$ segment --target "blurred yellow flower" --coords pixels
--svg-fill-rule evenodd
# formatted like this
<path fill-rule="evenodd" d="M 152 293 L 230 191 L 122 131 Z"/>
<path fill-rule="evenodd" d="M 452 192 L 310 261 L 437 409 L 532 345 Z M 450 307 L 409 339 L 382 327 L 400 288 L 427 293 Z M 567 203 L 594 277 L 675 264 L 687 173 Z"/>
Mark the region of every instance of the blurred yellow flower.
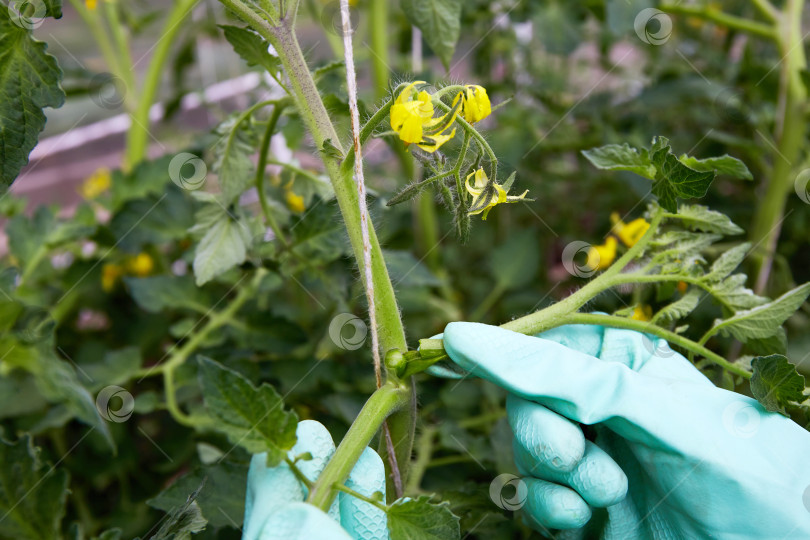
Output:
<path fill-rule="evenodd" d="M 462 100 L 461 111 L 466 121 L 470 123 L 475 123 L 485 118 L 491 114 L 491 104 L 485 88 L 478 85 L 467 85 L 465 91 L 458 94 L 453 103 L 454 108 L 460 99 Z"/>
<path fill-rule="evenodd" d="M 590 246 L 587 253 L 587 257 L 586 266 L 591 270 L 604 270 L 612 264 L 616 257 L 618 243 L 615 237 L 608 236 L 604 244 L 595 246 Z"/>
<path fill-rule="evenodd" d="M 85 0 L 85 6 L 90 10 L 95 10 L 97 7 L 97 0 Z"/>
<path fill-rule="evenodd" d="M 124 272 L 122 267 L 114 263 L 105 263 L 102 267 L 102 272 L 101 279 L 102 289 L 106 292 L 110 292 L 115 286 L 117 282 Z"/>
<path fill-rule="evenodd" d="M 637 243 L 640 238 L 644 235 L 649 228 L 649 223 L 641 217 L 626 224 L 621 220 L 618 213 L 615 212 L 611 214 L 611 220 L 613 224 L 612 231 L 627 247 L 631 247 Z"/>
<path fill-rule="evenodd" d="M 286 190 L 285 198 L 288 209 L 296 213 L 302 213 L 306 210 L 303 196 L 295 194 L 289 186 Z"/>
<path fill-rule="evenodd" d="M 488 195 L 484 192 L 489 180 L 484 170 L 479 168 L 479 169 L 468 175 L 465 181 L 465 187 L 468 192 L 473 198 L 470 209 L 469 215 L 475 215 L 483 213 L 482 218 L 485 221 L 489 212 L 494 206 L 503 203 L 512 203 L 517 202 L 525 198 L 528 190 L 519 196 L 508 196 L 508 186 L 505 190 L 501 184 L 493 183 L 495 191 L 489 195 L 489 200 L 484 200 Z M 471 185 L 471 177 L 473 181 Z"/>
<path fill-rule="evenodd" d="M 650 321 L 652 317 L 652 310 L 651 306 L 647 305 L 635 305 L 632 317 L 631 315 L 631 319 L 642 321 Z"/>
<path fill-rule="evenodd" d="M 154 268 L 154 261 L 150 255 L 142 252 L 128 260 L 127 269 L 130 274 L 140 277 L 145 277 L 151 274 Z"/>
<path fill-rule="evenodd" d="M 455 127 L 449 135 L 444 133 L 454 122 L 457 112 L 457 108 L 453 113 L 449 121 L 445 121 L 449 113 L 438 117 L 433 118 L 434 108 L 430 95 L 424 90 L 416 92 L 415 84 L 424 84 L 424 81 L 415 81 L 407 86 L 396 99 L 390 110 L 390 121 L 392 129 L 396 132 L 401 140 L 407 144 L 416 144 L 422 149 L 428 152 L 433 152 L 455 136 Z"/>
<path fill-rule="evenodd" d="M 111 185 L 111 174 L 109 169 L 105 168 L 99 168 L 89 177 L 85 180 L 80 189 L 80 192 L 83 197 L 87 199 L 94 199 L 109 189 Z"/>

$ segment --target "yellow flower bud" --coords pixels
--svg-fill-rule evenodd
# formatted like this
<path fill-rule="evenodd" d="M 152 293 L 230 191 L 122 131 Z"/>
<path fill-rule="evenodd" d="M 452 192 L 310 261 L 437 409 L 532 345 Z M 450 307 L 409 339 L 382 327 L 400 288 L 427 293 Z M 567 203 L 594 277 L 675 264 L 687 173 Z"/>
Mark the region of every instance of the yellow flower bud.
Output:
<path fill-rule="evenodd" d="M 611 220 L 613 223 L 612 231 L 627 247 L 631 247 L 637 243 L 640 238 L 644 235 L 649 228 L 649 223 L 642 218 L 636 219 L 627 224 L 622 221 L 617 213 L 611 213 Z"/>
<path fill-rule="evenodd" d="M 102 267 L 101 283 L 102 289 L 106 292 L 112 291 L 120 277 L 123 275 L 123 270 L 119 265 L 112 263 L 105 263 Z"/>
<path fill-rule="evenodd" d="M 288 209 L 296 213 L 302 213 L 306 210 L 303 196 L 295 194 L 291 189 L 287 188 L 286 191 L 285 198 Z"/>
<path fill-rule="evenodd" d="M 632 317 L 631 315 L 631 319 L 635 320 L 644 321 L 650 321 L 652 317 L 652 310 L 651 306 L 647 305 L 635 305 Z"/>
<path fill-rule="evenodd" d="M 154 262 L 151 256 L 146 253 L 140 253 L 128 261 L 128 270 L 130 274 L 140 277 L 145 277 L 151 274 L 154 268 Z"/>
<path fill-rule="evenodd" d="M 111 174 L 109 169 L 105 168 L 100 168 L 84 181 L 80 189 L 81 195 L 86 199 L 94 199 L 109 189 L 111 185 Z"/>
<path fill-rule="evenodd" d="M 607 268 L 612 264 L 616 257 L 618 242 L 614 237 L 608 236 L 603 245 L 592 246 L 588 249 L 586 265 L 590 270 L 603 270 Z"/>
<path fill-rule="evenodd" d="M 478 85 L 468 85 L 465 91 L 458 94 L 453 103 L 454 107 L 459 99 L 462 99 L 461 111 L 466 121 L 470 123 L 475 123 L 485 118 L 491 114 L 491 104 L 485 88 Z"/>

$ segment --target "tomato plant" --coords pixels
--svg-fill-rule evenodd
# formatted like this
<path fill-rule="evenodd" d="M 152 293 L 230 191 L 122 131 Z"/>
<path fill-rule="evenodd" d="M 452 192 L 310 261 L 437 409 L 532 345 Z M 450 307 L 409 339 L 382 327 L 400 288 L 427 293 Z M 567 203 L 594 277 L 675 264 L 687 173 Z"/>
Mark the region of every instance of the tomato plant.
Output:
<path fill-rule="evenodd" d="M 493 477 L 514 470 L 502 391 L 475 379 L 447 383 L 423 372 L 452 369 L 438 334 L 452 320 L 478 320 L 530 335 L 573 323 L 644 331 L 654 355 L 657 335 L 684 354 L 718 386 L 752 395 L 766 407 L 808 426 L 810 411 L 802 370 L 807 371 L 808 224 L 807 73 L 800 1 L 735 3 L 725 12 L 712 5 L 626 1 L 517 3 L 449 0 L 369 0 L 352 3 L 353 19 L 341 18 L 338 1 L 226 0 L 196 12 L 195 1 L 175 0 L 164 14 L 156 6 L 71 0 L 63 22 L 61 0 L 6 0 L 0 12 L 0 180 L 5 190 L 25 183 L 28 159 L 52 109 L 87 98 L 129 119 L 118 166 L 87 175 L 78 205 L 29 205 L 11 189 L 0 200 L 7 243 L 0 278 L 0 538 L 234 538 L 240 535 L 249 455 L 268 451 L 268 464 L 281 464 L 294 444 L 297 420 L 315 418 L 343 441 L 308 494 L 308 502 L 327 511 L 364 448 L 372 443 L 386 462 L 391 538 L 409 538 L 396 520 L 448 537 L 526 537 L 533 533 L 488 494 Z M 209 106 L 216 124 L 209 132 L 171 131 L 198 42 L 217 40 L 227 61 L 256 76 L 240 107 Z M 93 37 L 104 72 L 62 69 L 72 54 L 45 30 L 66 24 Z M 147 41 L 147 54 L 133 61 L 136 44 Z"/>

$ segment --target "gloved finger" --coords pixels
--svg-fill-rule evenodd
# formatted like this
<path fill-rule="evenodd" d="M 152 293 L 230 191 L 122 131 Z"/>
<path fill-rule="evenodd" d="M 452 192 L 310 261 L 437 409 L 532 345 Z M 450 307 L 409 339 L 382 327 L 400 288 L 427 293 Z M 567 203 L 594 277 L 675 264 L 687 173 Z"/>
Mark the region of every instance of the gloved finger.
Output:
<path fill-rule="evenodd" d="M 571 471 L 563 472 L 548 466 L 545 462 L 534 459 L 516 438 L 513 443 L 516 464 L 521 474 L 526 475 L 564 485 L 572 488 L 590 505 L 594 507 L 608 507 L 620 501 L 626 496 L 628 487 L 628 480 L 624 472 L 612 458 L 594 443 L 586 441 L 585 453 L 582 458 Z"/>
<path fill-rule="evenodd" d="M 507 418 L 516 440 L 533 460 L 542 463 L 549 469 L 561 471 L 571 471 L 581 460 L 585 451 L 585 439 L 580 427 L 563 417 L 536 403 L 508 394 L 506 401 Z"/>
<path fill-rule="evenodd" d="M 249 468 L 243 532 L 243 540 L 252 540 L 257 538 L 262 525 L 269 515 L 283 506 L 295 501 L 304 501 L 308 492 L 286 463 L 282 463 L 275 467 L 267 467 L 267 453 L 253 455 Z M 309 460 L 299 460 L 295 465 L 308 479 L 315 481 L 336 449 L 331 436 L 324 426 L 318 422 L 310 420 L 299 421 L 296 432 L 297 442 L 288 453 L 290 460 L 309 452 L 313 458 Z M 329 510 L 337 519 L 337 507 Z"/>
<path fill-rule="evenodd" d="M 570 419 L 587 424 L 600 422 L 617 415 L 618 408 L 628 406 L 619 394 L 643 388 L 649 382 L 622 364 L 606 362 L 551 341 L 524 335 L 496 327 L 476 323 L 456 322 L 448 324 L 444 333 L 444 348 L 453 361 L 474 375 L 484 378 L 525 399 L 537 402 Z"/>
<path fill-rule="evenodd" d="M 531 519 L 535 528 L 546 533 L 548 529 L 575 529 L 584 526 L 592 516 L 591 510 L 585 501 L 575 492 L 570 488 L 535 478 L 528 477 L 522 479 L 527 489 L 527 496 L 523 510 Z"/>
<path fill-rule="evenodd" d="M 288 504 L 268 516 L 262 524 L 258 535 L 251 537 L 257 540 L 310 540 L 316 538 L 320 540 L 352 540 L 351 536 L 333 519 L 316 507 L 301 501 Z M 248 537 L 243 535 L 243 540 Z"/>
<path fill-rule="evenodd" d="M 354 538 L 360 540 L 388 540 L 387 516 L 384 510 L 342 491 L 339 496 L 340 522 L 343 528 Z M 377 491 L 383 494 L 383 504 L 385 500 L 385 470 L 383 462 L 379 455 L 372 449 L 367 447 L 361 455 L 345 483 L 347 487 L 367 497 L 372 497 Z"/>

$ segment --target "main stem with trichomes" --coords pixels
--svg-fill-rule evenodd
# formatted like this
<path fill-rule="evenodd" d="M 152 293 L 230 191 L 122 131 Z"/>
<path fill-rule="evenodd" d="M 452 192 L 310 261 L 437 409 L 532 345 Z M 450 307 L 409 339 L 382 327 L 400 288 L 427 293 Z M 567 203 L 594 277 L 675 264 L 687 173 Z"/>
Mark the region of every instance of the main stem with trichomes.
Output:
<path fill-rule="evenodd" d="M 242 0 L 220 0 L 224 5 L 237 15 L 274 47 L 290 83 L 290 90 L 302 120 L 320 152 L 327 174 L 330 178 L 361 275 L 365 273 L 363 232 L 358 195 L 352 176 L 352 164 L 340 157 L 345 153 L 334 126 L 325 107 L 300 47 L 294 29 L 297 2 L 291 2 L 276 25 L 261 16 Z M 379 336 L 379 348 L 383 351 L 408 349 L 394 291 L 373 224 L 368 220 L 367 232 L 371 256 L 371 270 L 374 293 L 374 308 Z M 396 449 L 397 462 L 404 468 L 409 462 L 415 426 L 415 399 L 411 392 L 411 405 L 391 417 L 389 423 L 393 440 L 397 442 Z M 354 148 L 350 152 L 353 160 Z"/>

